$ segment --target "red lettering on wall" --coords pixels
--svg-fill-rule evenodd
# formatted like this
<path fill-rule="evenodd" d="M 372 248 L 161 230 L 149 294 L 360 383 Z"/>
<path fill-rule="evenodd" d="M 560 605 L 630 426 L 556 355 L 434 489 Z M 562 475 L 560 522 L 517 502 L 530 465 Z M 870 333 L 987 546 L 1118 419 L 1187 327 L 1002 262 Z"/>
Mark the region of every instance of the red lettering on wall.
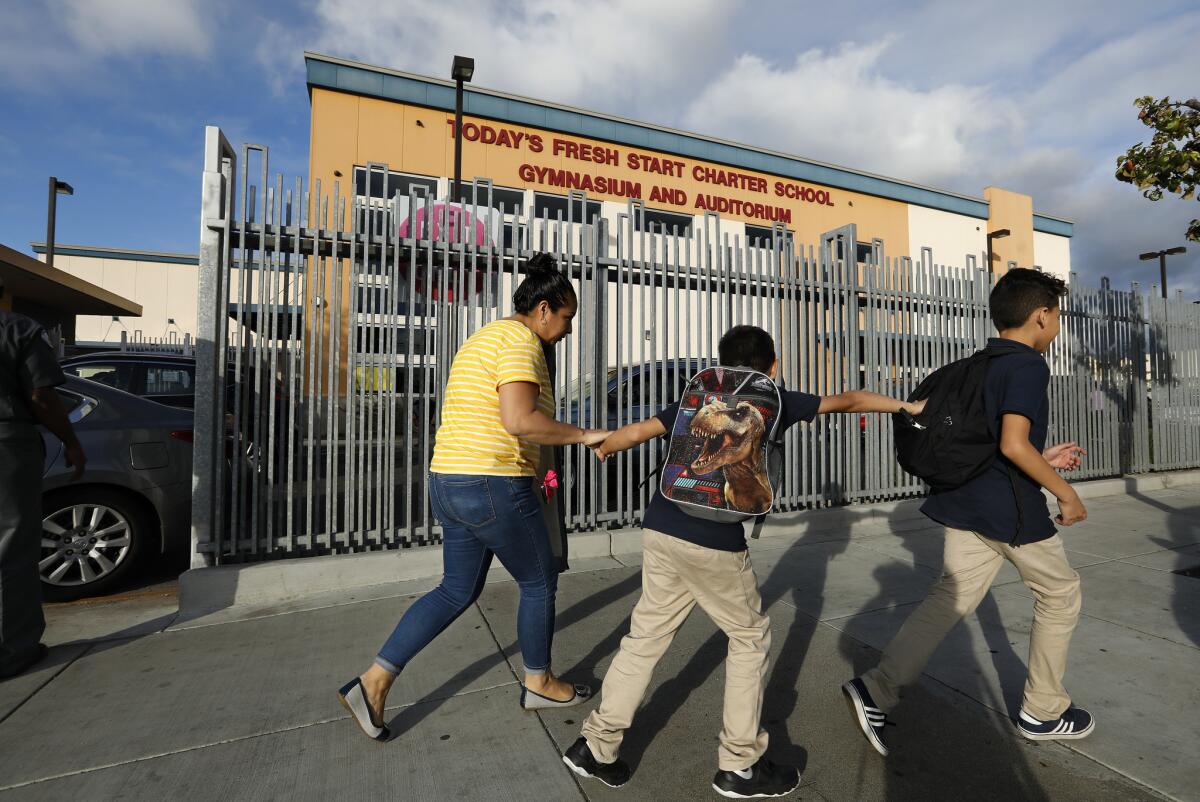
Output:
<path fill-rule="evenodd" d="M 597 176 L 548 167 L 526 164 L 519 165 L 518 174 L 522 181 L 541 184 L 554 187 L 579 190 L 624 198 L 642 199 L 642 188 L 640 183 L 601 175 Z"/>
<path fill-rule="evenodd" d="M 817 190 L 813 188 L 781 181 L 776 181 L 774 187 L 774 194 L 778 197 L 784 197 L 809 203 L 814 203 L 820 205 L 835 206 L 828 190 Z"/>

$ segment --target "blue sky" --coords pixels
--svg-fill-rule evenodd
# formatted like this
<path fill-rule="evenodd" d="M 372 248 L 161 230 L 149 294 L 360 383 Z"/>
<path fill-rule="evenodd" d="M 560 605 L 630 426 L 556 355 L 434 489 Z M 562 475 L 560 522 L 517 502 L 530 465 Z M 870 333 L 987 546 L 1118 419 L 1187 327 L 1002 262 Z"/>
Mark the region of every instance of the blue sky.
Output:
<path fill-rule="evenodd" d="M 989 183 L 1031 194 L 1037 210 L 1077 221 L 1072 263 L 1090 283 L 1107 274 L 1117 285 L 1156 280 L 1157 272 L 1135 258 L 1143 251 L 1181 244 L 1186 221 L 1200 214 L 1200 203 L 1168 199 L 1154 205 L 1111 177 L 1118 153 L 1145 137 L 1131 102 L 1141 94 L 1200 95 L 1200 11 L 1194 2 L 1151 2 L 1135 10 L 1126 2 L 892 3 L 699 0 L 533 0 L 406 0 L 313 0 L 297 3 L 172 0 L 47 0 L 5 8 L 0 48 L 0 242 L 22 250 L 45 236 L 46 179 L 51 173 L 75 185 L 76 196 L 59 200 L 59 242 L 189 252 L 197 249 L 200 158 L 205 124 L 220 124 L 232 141 L 269 144 L 272 165 L 290 178 L 304 173 L 308 146 L 308 104 L 301 53 L 308 49 L 427 74 L 444 74 L 455 51 L 475 56 L 477 84 L 737 140 L 978 196 Z M 1171 262 L 1171 284 L 1200 299 L 1200 244 Z"/>

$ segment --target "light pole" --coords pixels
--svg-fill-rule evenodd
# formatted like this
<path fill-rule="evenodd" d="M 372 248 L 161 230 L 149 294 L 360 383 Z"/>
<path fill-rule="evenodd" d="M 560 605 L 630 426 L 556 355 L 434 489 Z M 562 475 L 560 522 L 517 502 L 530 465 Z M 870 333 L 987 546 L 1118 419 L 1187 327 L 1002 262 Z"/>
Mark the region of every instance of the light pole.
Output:
<path fill-rule="evenodd" d="M 452 64 L 452 77 L 456 83 L 455 145 L 455 162 L 454 185 L 452 189 L 451 202 L 459 201 L 461 193 L 462 126 L 464 82 L 470 82 L 473 76 L 474 62 L 472 58 L 455 55 Z"/>
<path fill-rule="evenodd" d="M 46 267 L 53 267 L 55 239 L 56 199 L 58 194 L 73 195 L 73 188 L 67 183 L 59 180 L 52 175 L 49 179 L 48 208 L 46 251 Z"/>
<path fill-rule="evenodd" d="M 1161 291 L 1163 299 L 1167 299 L 1167 287 L 1166 256 L 1186 253 L 1186 247 L 1182 246 L 1178 246 L 1173 248 L 1152 252 L 1143 253 L 1139 255 L 1139 260 L 1146 261 L 1158 258 L 1160 264 L 1161 286 Z"/>
<path fill-rule="evenodd" d="M 994 272 L 992 264 L 993 260 L 992 240 L 1002 238 L 1009 236 L 1011 232 L 1009 229 L 998 229 L 987 234 L 987 244 L 986 248 L 987 264 L 989 273 Z"/>

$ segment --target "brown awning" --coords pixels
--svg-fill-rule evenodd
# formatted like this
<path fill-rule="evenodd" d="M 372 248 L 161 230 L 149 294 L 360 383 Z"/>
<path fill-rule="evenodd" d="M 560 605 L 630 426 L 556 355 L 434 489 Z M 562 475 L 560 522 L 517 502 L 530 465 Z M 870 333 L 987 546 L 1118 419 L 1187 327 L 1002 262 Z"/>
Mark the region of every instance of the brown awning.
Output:
<path fill-rule="evenodd" d="M 50 267 L 32 257 L 0 244 L 0 278 L 9 297 L 29 300 L 48 308 L 81 315 L 108 315 L 141 316 L 143 310 L 141 305 L 66 272 Z"/>

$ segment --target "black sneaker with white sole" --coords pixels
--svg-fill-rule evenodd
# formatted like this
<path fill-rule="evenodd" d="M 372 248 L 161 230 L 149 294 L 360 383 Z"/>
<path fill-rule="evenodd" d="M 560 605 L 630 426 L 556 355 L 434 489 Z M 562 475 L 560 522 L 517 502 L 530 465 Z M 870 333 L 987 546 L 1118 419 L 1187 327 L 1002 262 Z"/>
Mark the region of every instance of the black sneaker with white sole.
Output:
<path fill-rule="evenodd" d="M 859 727 L 873 748 L 883 756 L 888 756 L 888 749 L 883 738 L 883 730 L 888 723 L 886 714 L 877 706 L 861 678 L 854 678 L 843 685 L 842 690 L 850 706 Z"/>
<path fill-rule="evenodd" d="M 794 767 L 777 766 L 764 757 L 748 769 L 737 771 L 718 771 L 714 778 L 712 786 L 720 794 L 728 798 L 742 799 L 786 796 L 800 784 L 800 772 Z"/>
<path fill-rule="evenodd" d="M 1017 722 L 1019 733 L 1030 740 L 1045 740 L 1078 739 L 1086 737 L 1093 731 L 1095 723 L 1090 713 L 1084 709 L 1071 705 L 1059 718 L 1046 721 L 1036 719 L 1022 709 Z"/>
<path fill-rule="evenodd" d="M 619 759 L 607 764 L 598 762 L 591 751 L 584 737 L 579 737 L 564 754 L 563 761 L 573 772 L 580 776 L 597 779 L 612 788 L 620 788 L 630 779 L 631 771 L 627 763 Z"/>

